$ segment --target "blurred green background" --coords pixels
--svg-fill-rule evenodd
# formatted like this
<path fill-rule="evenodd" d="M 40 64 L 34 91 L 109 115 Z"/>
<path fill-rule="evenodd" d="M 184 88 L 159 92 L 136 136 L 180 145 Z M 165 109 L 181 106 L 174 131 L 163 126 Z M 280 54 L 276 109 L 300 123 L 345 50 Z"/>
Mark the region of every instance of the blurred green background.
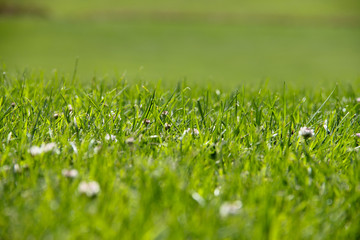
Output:
<path fill-rule="evenodd" d="M 71 75 L 74 68 L 75 60 L 79 57 L 78 76 L 81 81 L 89 81 L 95 75 L 99 77 L 126 75 L 129 81 L 143 80 L 170 83 L 184 79 L 201 84 L 210 83 L 226 87 L 232 87 L 244 84 L 256 84 L 268 79 L 271 84 L 286 82 L 296 84 L 309 85 L 339 82 L 347 82 L 352 83 L 360 79 L 360 0 L 318 0 L 290 1 L 280 0 L 268 1 L 264 0 L 246 1 L 225 0 L 171 1 L 160 0 L 150 1 L 81 0 L 77 1 L 63 0 L 42 1 L 38 0 L 0 1 L 0 58 L 10 72 L 20 72 L 25 69 L 51 71 L 56 68 L 61 73 Z"/>

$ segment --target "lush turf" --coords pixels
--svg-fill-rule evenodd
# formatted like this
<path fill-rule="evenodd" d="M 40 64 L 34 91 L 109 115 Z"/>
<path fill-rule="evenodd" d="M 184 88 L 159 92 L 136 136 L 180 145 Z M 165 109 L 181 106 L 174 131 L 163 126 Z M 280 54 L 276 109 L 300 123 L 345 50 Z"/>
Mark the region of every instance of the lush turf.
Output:
<path fill-rule="evenodd" d="M 121 78 L 112 78 L 107 81 L 94 80 L 87 85 L 79 85 L 72 77 L 64 78 L 54 73 L 51 77 L 27 73 L 13 77 L 7 73 L 0 76 L 0 239 L 247 239 L 358 239 L 360 235 L 360 171 L 359 138 L 354 135 L 360 131 L 359 106 L 356 99 L 360 89 L 345 85 L 324 87 L 316 90 L 286 86 L 273 90 L 265 86 L 226 91 L 180 83 L 175 88 L 164 88 L 160 85 L 134 85 Z M 80 181 L 98 181 L 101 191 L 94 198 L 81 194 Z M 40 146 L 45 143 L 56 143 L 56 148 L 49 152 L 36 155 L 33 146 Z M 303 125 L 315 130 L 315 136 L 305 140 L 298 133 Z M 76 169 L 79 174 L 73 179 L 63 176 L 62 169 Z M 198 129 L 198 133 L 187 129 Z M 327 130 L 322 126 L 327 122 Z"/>
<path fill-rule="evenodd" d="M 0 239 L 360 239 L 360 159 L 359 150 L 360 138 L 359 95 L 360 59 L 359 0 L 253 1 L 216 0 L 182 1 L 120 1 L 20 0 L 16 2 L 0 0 L 0 12 L 12 11 L 21 15 L 28 11 L 35 16 L 1 16 L 0 21 L 0 176 Z M 315 135 L 306 139 L 298 133 L 304 125 L 311 128 Z"/>
<path fill-rule="evenodd" d="M 359 17 L 360 3 L 356 0 L 319 0 L 315 1 L 311 0 L 296 1 L 276 0 L 272 1 L 262 0 L 198 0 L 194 1 L 186 0 L 155 0 L 151 1 L 143 0 L 134 1 L 130 0 L 123 0 L 119 1 L 115 0 L 88 0 L 84 1 L 56 0 L 49 1 L 45 0 L 17 0 L 16 2 L 9 0 L 1 0 L 10 4 L 23 4 L 31 8 L 39 8 L 51 15 L 57 17 L 82 17 L 95 16 L 99 14 L 106 17 L 105 13 L 138 12 L 142 13 L 147 12 L 203 13 L 207 14 L 228 13 L 251 15 L 271 14 L 269 15 L 306 16 L 337 17 L 342 16 Z"/>
<path fill-rule="evenodd" d="M 108 0 L 104 1 L 92 0 L 83 1 L 57 0 L 50 1 L 36 0 L 22 0 L 14 1 L 2 0 L 7 4 L 0 4 L 0 13 L 8 11 L 16 16 L 0 16 L 0 60 L 6 63 L 10 71 L 29 69 L 41 69 L 49 72 L 56 68 L 62 73 L 72 72 L 76 58 L 79 58 L 78 73 L 83 81 L 89 82 L 95 73 L 100 78 L 106 74 L 122 76 L 125 72 L 131 83 L 139 80 L 156 81 L 160 80 L 171 84 L 186 78 L 191 82 L 215 84 L 230 88 L 245 83 L 258 83 L 270 78 L 273 86 L 284 82 L 299 83 L 309 86 L 317 82 L 320 86 L 325 82 L 351 82 L 360 77 L 360 35 L 359 0 L 320 0 L 288 1 L 284 0 L 268 1 L 264 0 L 248 1 L 223 0 L 173 1 L 158 0 L 154 1 L 122 1 Z M 45 15 L 45 17 L 21 16 L 28 11 L 34 15 Z"/>
<path fill-rule="evenodd" d="M 167 22 L 138 20 L 107 22 L 47 21 L 29 18 L 19 19 L 3 18 L 0 22 L 0 29 L 2 33 L 0 40 L 0 57 L 8 66 L 9 70 L 29 68 L 43 69 L 48 72 L 55 68 L 64 73 L 70 73 L 74 67 L 75 58 L 79 57 L 78 73 L 83 81 L 90 81 L 94 74 L 101 77 L 108 73 L 121 75 L 125 72 L 131 81 L 142 79 L 148 81 L 176 82 L 185 78 L 192 82 L 203 83 L 209 82 L 231 87 L 244 83 L 257 83 L 269 78 L 273 84 L 286 81 L 294 83 L 299 82 L 307 86 L 326 81 L 337 82 L 335 81 L 350 82 L 360 77 L 360 31 L 358 27 L 336 27 L 317 25 L 306 25 L 240 24 L 176 21 Z"/>

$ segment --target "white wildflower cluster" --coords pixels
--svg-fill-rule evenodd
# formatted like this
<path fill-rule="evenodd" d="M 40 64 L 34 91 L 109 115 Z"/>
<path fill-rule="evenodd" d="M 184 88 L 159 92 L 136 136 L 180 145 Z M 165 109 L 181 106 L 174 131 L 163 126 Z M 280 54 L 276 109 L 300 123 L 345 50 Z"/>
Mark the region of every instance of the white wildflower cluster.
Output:
<path fill-rule="evenodd" d="M 135 141 L 136 140 L 132 137 L 130 137 L 126 139 L 125 142 L 125 143 L 129 145 L 133 145 Z"/>
<path fill-rule="evenodd" d="M 191 129 L 192 128 L 189 128 L 185 130 L 183 134 L 184 135 L 190 133 L 196 136 L 200 135 L 199 134 L 199 130 L 195 128 Z"/>
<path fill-rule="evenodd" d="M 221 205 L 219 210 L 221 218 L 222 217 L 227 217 L 231 215 L 235 215 L 239 214 L 242 208 L 242 202 L 239 200 L 232 202 L 226 202 Z"/>
<path fill-rule="evenodd" d="M 302 127 L 299 132 L 299 135 L 303 137 L 305 139 L 306 139 L 310 138 L 314 136 L 314 132 L 313 129 L 306 127 Z"/>
<path fill-rule="evenodd" d="M 106 133 L 105 140 L 110 141 L 110 140 L 116 142 L 117 142 L 117 139 L 115 135 L 111 135 L 107 134 Z"/>
<path fill-rule="evenodd" d="M 43 143 L 40 147 L 38 146 L 32 146 L 29 150 L 30 154 L 33 156 L 39 155 L 43 153 L 52 152 L 57 150 L 57 148 L 56 143 L 51 143 L 45 144 Z"/>
<path fill-rule="evenodd" d="M 75 169 L 63 169 L 62 171 L 62 175 L 67 178 L 71 178 L 72 179 L 77 177 L 78 175 L 78 171 Z"/>
<path fill-rule="evenodd" d="M 78 189 L 79 193 L 84 194 L 89 197 L 93 197 L 97 195 L 100 191 L 100 185 L 95 181 L 85 182 L 87 181 L 83 181 L 79 184 Z"/>

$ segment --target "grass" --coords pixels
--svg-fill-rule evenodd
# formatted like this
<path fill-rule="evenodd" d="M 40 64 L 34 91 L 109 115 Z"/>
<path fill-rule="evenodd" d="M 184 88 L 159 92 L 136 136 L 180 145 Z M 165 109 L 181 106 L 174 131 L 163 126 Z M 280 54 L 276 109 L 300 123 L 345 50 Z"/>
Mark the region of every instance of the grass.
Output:
<path fill-rule="evenodd" d="M 351 83 L 360 77 L 360 59 L 359 0 L 307 0 L 299 2 L 278 0 L 274 1 L 257 0 L 253 1 L 216 0 L 180 1 L 136 1 L 92 0 L 75 2 L 67 0 L 58 1 L 22 0 L 15 2 L 4 0 L 0 2 L 0 13 L 14 14 L 10 16 L 5 14 L 0 16 L 0 61 L 6 62 L 8 71 L 13 72 L 34 69 L 49 72 L 56 68 L 62 75 L 73 71 L 75 59 L 79 59 L 78 74 L 84 82 L 89 82 L 94 75 L 100 77 L 125 74 L 131 83 L 142 81 L 156 82 L 160 80 L 171 86 L 184 79 L 193 82 L 231 89 L 243 84 L 258 84 L 270 79 L 270 85 L 278 87 L 285 81 L 295 85 L 300 82 L 305 86 L 321 86 L 325 84 L 338 82 Z M 30 16 L 23 16 L 30 12 Z"/>
<path fill-rule="evenodd" d="M 359 2 L 354 0 L 304 1 L 300 3 L 280 1 L 162 1 L 94 1 L 60 1 L 22 0 L 15 3 L 0 4 L 0 12 L 12 11 L 16 14 L 32 13 L 39 16 L 0 16 L 0 142 L 0 239 L 359 239 L 360 199 L 359 132 L 359 71 L 360 59 Z M 306 139 L 298 133 L 303 126 L 311 128 L 315 135 Z"/>
<path fill-rule="evenodd" d="M 271 84 L 279 86 L 285 81 L 293 83 L 302 82 L 305 86 L 322 85 L 329 82 L 334 83 L 338 81 L 351 82 L 360 77 L 359 67 L 360 61 L 360 30 L 356 27 L 340 27 L 316 25 L 298 25 L 221 23 L 201 22 L 141 20 L 97 22 L 54 20 L 48 21 L 30 18 L 2 18 L 0 22 L 0 29 L 3 34 L 0 40 L 0 57 L 7 65 L 10 72 L 21 71 L 26 68 L 42 70 L 49 72 L 56 68 L 62 73 L 70 73 L 74 67 L 75 58 L 79 57 L 78 73 L 83 81 L 89 81 L 95 75 L 102 78 L 105 74 L 116 75 L 126 74 L 131 82 L 143 80 L 156 82 L 161 79 L 165 83 L 171 84 L 185 78 L 191 82 L 216 84 L 230 89 L 244 83 L 258 84 L 266 79 L 271 79 Z"/>
<path fill-rule="evenodd" d="M 125 0 L 119 1 L 113 0 L 97 1 L 99 0 L 78 1 L 74 2 L 69 0 L 56 0 L 52 1 L 36 0 L 20 0 L 16 3 L 31 7 L 37 7 L 47 11 L 49 15 L 56 17 L 85 17 L 90 15 L 103 14 L 106 12 L 115 13 L 120 11 L 131 12 L 161 12 L 200 13 L 211 14 L 224 13 L 230 13 L 244 15 L 288 15 L 304 17 L 312 16 L 331 17 L 337 17 L 341 16 L 350 17 L 358 17 L 360 6 L 358 0 L 317 0 L 319 1 L 304 0 L 300 2 L 279 0 L 272 1 L 260 0 L 255 0 L 251 1 L 247 0 L 238 1 L 234 0 L 212 0 L 182 1 L 174 0 L 170 1 L 162 0 L 147 1 L 143 0 L 137 1 Z M 5 2 L 12 3 L 8 0 L 2 0 Z"/>
<path fill-rule="evenodd" d="M 359 138 L 354 135 L 359 131 L 359 104 L 356 100 L 360 89 L 354 84 L 327 85 L 317 90 L 285 85 L 275 89 L 264 85 L 260 87 L 243 87 L 230 91 L 180 82 L 173 88 L 150 84 L 130 84 L 125 77 L 114 77 L 104 81 L 95 78 L 87 84 L 80 83 L 76 77 L 63 77 L 55 72 L 48 77 L 44 74 L 26 72 L 20 75 L 4 74 L 0 75 L 0 206 L 0 239 L 114 239 L 304 239 L 357 239 L 360 234 L 359 221 L 360 193 Z M 89 197 L 80 193 L 78 187 L 81 181 L 98 181 L 101 190 L 95 197 Z M 56 150 L 32 156 L 29 151 L 31 147 L 56 142 Z M 314 129 L 316 135 L 306 141 L 298 133 L 303 125 Z M 67 178 L 62 175 L 62 169 L 77 169 L 78 178 Z M 169 130 L 165 130 L 165 123 L 172 124 Z M 328 132 L 323 126 L 327 120 Z M 199 130 L 198 134 L 188 128 Z"/>

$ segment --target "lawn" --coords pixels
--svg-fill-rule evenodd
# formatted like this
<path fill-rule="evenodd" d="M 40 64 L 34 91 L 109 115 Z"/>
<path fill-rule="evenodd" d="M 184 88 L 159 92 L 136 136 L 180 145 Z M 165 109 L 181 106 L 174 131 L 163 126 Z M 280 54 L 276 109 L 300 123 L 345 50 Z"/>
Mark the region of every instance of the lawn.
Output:
<path fill-rule="evenodd" d="M 348 0 L 286 2 L 280 0 L 273 2 L 260 0 L 252 1 L 203 1 L 119 1 L 109 0 L 102 2 L 94 0 L 84 1 L 59 1 L 21 0 L 24 10 L 38 7 L 46 17 L 33 16 L 36 12 L 29 16 L 0 16 L 0 58 L 10 72 L 22 72 L 27 68 L 33 70 L 43 70 L 48 73 L 57 68 L 61 74 L 72 74 L 77 57 L 79 59 L 78 70 L 79 80 L 87 82 L 95 75 L 99 78 L 115 75 L 119 76 L 126 75 L 131 82 L 138 82 L 144 80 L 151 82 L 161 81 L 170 85 L 184 79 L 201 84 L 210 84 L 231 88 L 246 84 L 257 84 L 267 81 L 278 86 L 284 82 L 306 86 L 321 86 L 329 82 L 343 82 L 352 83 L 360 78 L 360 54 L 359 5 L 358 1 Z"/>
<path fill-rule="evenodd" d="M 174 83 L 185 78 L 192 82 L 217 84 L 229 88 L 246 83 L 258 84 L 269 78 L 273 84 L 287 82 L 297 84 L 298 82 L 310 86 L 316 83 L 343 81 L 350 82 L 358 79 L 360 75 L 360 29 L 355 27 L 307 26 L 268 25 L 258 24 L 233 24 L 198 22 L 159 21 L 153 20 L 149 22 L 142 20 L 108 22 L 66 21 L 45 21 L 37 19 L 0 19 L 0 28 L 3 35 L 0 39 L 0 55 L 11 72 L 22 71 L 26 68 L 44 70 L 48 72 L 56 68 L 62 73 L 72 73 L 76 58 L 79 57 L 79 78 L 83 81 L 89 81 L 95 75 L 101 78 L 107 75 L 126 75 L 134 82 L 139 80 L 156 81 L 161 80 L 166 83 Z"/>
<path fill-rule="evenodd" d="M 359 2 L 354 0 L 304 1 L 211 1 L 119 1 L 19 0 L 16 4 L 10 1 L 0 3 L 0 239 L 309 239 L 360 239 L 360 151 L 360 57 Z"/>
<path fill-rule="evenodd" d="M 108 81 L 95 80 L 86 85 L 72 82 L 73 78 L 61 78 L 54 72 L 51 78 L 44 78 L 44 74 L 26 74 L 14 77 L 3 74 L 0 78 L 0 138 L 2 143 L 0 151 L 0 239 L 7 239 L 257 239 L 357 239 L 360 233 L 359 222 L 360 192 L 359 137 L 355 134 L 360 132 L 357 97 L 358 87 L 328 85 L 320 90 L 313 90 L 284 86 L 277 89 L 269 89 L 264 85 L 260 87 L 245 87 L 232 91 L 188 85 L 181 81 L 175 88 L 165 88 L 160 86 L 128 84 L 126 79 L 115 77 Z M 301 130 L 305 125 L 311 129 Z"/>

